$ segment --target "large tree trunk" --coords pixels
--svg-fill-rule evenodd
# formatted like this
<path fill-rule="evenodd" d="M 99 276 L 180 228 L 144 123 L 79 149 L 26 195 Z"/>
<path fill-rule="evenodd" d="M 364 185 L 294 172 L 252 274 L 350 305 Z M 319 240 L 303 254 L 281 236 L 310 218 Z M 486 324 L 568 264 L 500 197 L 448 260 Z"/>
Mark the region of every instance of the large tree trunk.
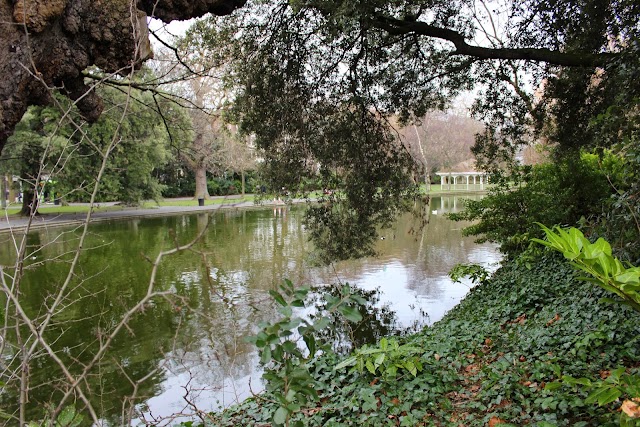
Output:
<path fill-rule="evenodd" d="M 196 187 L 195 191 L 195 195 L 196 199 L 209 199 L 210 197 L 207 186 L 206 168 L 200 165 L 195 171 Z"/>
<path fill-rule="evenodd" d="M 102 100 L 85 84 L 82 72 L 90 66 L 95 65 L 107 73 L 115 72 L 126 73 L 131 66 L 137 67 L 145 60 L 152 57 L 147 28 L 147 14 L 169 22 L 175 19 L 183 20 L 203 15 L 208 12 L 220 15 L 228 14 L 244 4 L 246 0 L 137 0 L 134 8 L 130 0 L 14 0 L 0 0 L 0 98 L 0 152 L 29 105 L 46 105 L 50 99 L 50 87 L 59 87 L 71 98 L 78 101 L 77 105 L 87 120 L 96 120 L 102 111 Z"/>
<path fill-rule="evenodd" d="M 243 197 L 245 194 L 245 173 L 243 169 L 241 172 L 241 193 Z"/>
<path fill-rule="evenodd" d="M 22 201 L 22 205 L 20 214 L 24 216 L 29 216 L 37 214 L 38 206 L 39 201 L 35 191 L 31 188 L 24 191 Z"/>

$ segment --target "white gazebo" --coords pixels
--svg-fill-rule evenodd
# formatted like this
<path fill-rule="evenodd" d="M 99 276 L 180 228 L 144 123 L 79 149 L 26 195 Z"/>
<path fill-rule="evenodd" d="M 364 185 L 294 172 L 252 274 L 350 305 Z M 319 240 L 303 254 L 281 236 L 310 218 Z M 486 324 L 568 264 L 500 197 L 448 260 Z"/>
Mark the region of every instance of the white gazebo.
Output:
<path fill-rule="evenodd" d="M 488 182 L 488 175 L 485 171 L 477 171 L 475 159 L 468 159 L 449 168 L 445 168 L 435 174 L 441 177 L 441 190 L 454 190 L 475 191 L 484 190 L 485 186 Z"/>

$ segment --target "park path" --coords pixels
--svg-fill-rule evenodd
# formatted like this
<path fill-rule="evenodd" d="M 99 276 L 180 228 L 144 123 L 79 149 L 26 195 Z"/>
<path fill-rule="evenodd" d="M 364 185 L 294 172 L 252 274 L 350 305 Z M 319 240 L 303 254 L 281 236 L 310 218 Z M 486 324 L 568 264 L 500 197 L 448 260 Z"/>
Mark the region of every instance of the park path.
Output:
<path fill-rule="evenodd" d="M 157 216 L 168 216 L 195 213 L 203 213 L 226 209 L 273 207 L 283 207 L 283 202 L 275 202 L 270 200 L 264 201 L 260 204 L 256 204 L 252 201 L 240 201 L 230 198 L 226 202 L 202 206 L 161 206 L 150 208 L 126 208 L 121 210 L 94 212 L 91 216 L 91 222 Z M 87 216 L 86 211 L 76 213 L 50 214 L 42 214 L 35 216 L 32 220 L 30 228 L 50 227 L 81 224 L 85 221 Z M 2 215 L 0 219 L 0 232 L 22 231 L 29 223 L 29 218 L 15 215 Z M 290 202 L 299 203 L 304 201 L 295 199 Z M 115 203 L 104 203 L 99 205 L 112 205 Z"/>

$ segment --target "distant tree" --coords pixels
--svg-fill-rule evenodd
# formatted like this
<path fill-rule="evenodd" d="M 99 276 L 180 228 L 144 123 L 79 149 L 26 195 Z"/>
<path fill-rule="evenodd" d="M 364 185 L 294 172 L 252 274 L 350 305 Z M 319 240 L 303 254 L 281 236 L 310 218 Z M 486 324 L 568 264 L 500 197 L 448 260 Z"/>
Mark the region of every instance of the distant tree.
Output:
<path fill-rule="evenodd" d="M 50 158 L 49 154 L 54 144 L 63 145 L 66 138 L 56 133 L 60 125 L 60 114 L 54 108 L 36 107 L 30 107 L 16 127 L 15 133 L 10 137 L 3 153 L 7 170 L 11 173 L 19 176 L 22 193 L 22 202 L 21 215 L 30 215 L 36 212 L 41 195 L 40 191 L 44 185 L 46 172 L 53 172 L 48 166 Z"/>
<path fill-rule="evenodd" d="M 450 167 L 473 157 L 471 150 L 475 140 L 475 135 L 483 129 L 482 123 L 468 116 L 451 112 L 434 111 L 426 114 L 414 123 L 401 127 L 398 131 L 401 139 L 407 146 L 412 156 L 424 172 L 426 179 L 442 168 Z"/>
<path fill-rule="evenodd" d="M 17 132 L 9 138 L 5 155 L 12 158 L 12 170 L 21 177 L 24 190 L 22 213 L 26 215 L 35 212 L 47 177 L 55 181 L 55 197 L 76 201 L 88 201 L 88 188 L 92 188 L 104 156 L 110 156 L 110 160 L 102 178 L 102 183 L 98 196 L 100 201 L 120 201 L 126 204 L 137 204 L 146 199 L 157 199 L 160 195 L 160 185 L 151 172 L 166 161 L 166 148 L 167 138 L 154 102 L 149 94 L 133 90 L 129 93 L 119 88 L 103 86 L 98 90 L 105 103 L 105 112 L 96 123 L 88 124 L 82 120 L 72 104 L 59 96 L 57 106 L 31 108 L 17 127 Z M 118 141 L 109 152 L 104 152 L 114 138 Z"/>
<path fill-rule="evenodd" d="M 224 140 L 222 155 L 222 163 L 225 168 L 235 173 L 240 174 L 241 182 L 241 194 L 244 195 L 246 187 L 246 175 L 248 171 L 256 170 L 257 166 L 257 156 L 256 149 L 252 145 L 250 136 L 243 136 L 238 130 L 238 126 L 228 125 L 227 129 L 229 137 Z"/>
<path fill-rule="evenodd" d="M 177 47 L 175 51 L 160 48 L 157 60 L 154 65 L 158 73 L 162 75 L 161 86 L 175 95 L 174 99 L 190 117 L 190 126 L 187 138 L 177 138 L 181 142 L 172 144 L 172 148 L 182 162 L 195 176 L 195 198 L 209 198 L 207 183 L 207 173 L 219 175 L 228 169 L 243 174 L 250 166 L 247 147 L 243 146 L 230 125 L 226 122 L 225 110 L 228 99 L 227 89 L 222 85 L 221 69 L 211 68 L 209 57 L 210 52 L 200 44 L 191 43 L 189 38 L 180 38 L 175 41 Z"/>

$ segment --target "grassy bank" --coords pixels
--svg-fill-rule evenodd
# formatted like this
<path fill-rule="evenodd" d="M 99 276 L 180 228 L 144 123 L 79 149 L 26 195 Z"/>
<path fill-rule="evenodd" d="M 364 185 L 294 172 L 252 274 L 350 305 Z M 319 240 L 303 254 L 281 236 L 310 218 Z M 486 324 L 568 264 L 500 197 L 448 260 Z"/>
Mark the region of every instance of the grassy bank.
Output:
<path fill-rule="evenodd" d="M 84 203 L 76 203 L 64 206 L 42 203 L 38 209 L 39 213 L 46 214 L 85 213 L 89 210 L 89 205 Z M 151 200 L 143 202 L 139 207 L 145 209 L 154 208 L 160 206 L 198 206 L 198 200 L 194 198 L 178 198 L 174 199 L 168 198 L 157 202 Z M 257 196 L 253 194 L 237 195 L 221 196 L 213 197 L 205 200 L 205 206 L 213 205 L 254 201 Z M 425 191 L 423 185 L 423 191 L 428 194 L 433 196 L 448 195 L 466 195 L 487 192 L 476 189 L 469 191 L 461 189 L 452 190 L 444 189 L 438 184 L 431 185 L 429 193 Z M 125 205 L 108 203 L 106 204 L 97 203 L 94 207 L 94 212 L 116 211 L 129 208 Z M 0 211 L 2 214 L 11 215 L 19 215 L 21 204 L 17 203 L 12 203 Z M 313 199 L 318 198 L 323 194 L 320 192 L 313 192 L 308 196 Z M 487 184 L 486 188 L 490 188 Z"/>
<path fill-rule="evenodd" d="M 614 368 L 625 367 L 627 372 L 638 372 L 640 365 L 640 315 L 626 307 L 597 301 L 606 295 L 597 287 L 580 281 L 562 258 L 554 255 L 543 255 L 530 269 L 516 263 L 510 263 L 501 268 L 491 280 L 474 288 L 466 298 L 441 321 L 419 333 L 405 338 L 407 344 L 418 349 L 422 368 L 415 377 L 405 369 L 399 369 L 396 376 L 387 377 L 349 368 L 335 369 L 341 359 L 329 354 L 314 361 L 312 368 L 319 398 L 294 412 L 289 425 L 320 426 L 485 426 L 489 425 L 582 426 L 618 426 L 620 400 L 601 407 L 586 400 L 589 393 L 584 387 L 555 383 L 564 375 L 596 381 L 610 377 Z M 270 425 L 278 403 L 268 394 L 262 394 L 213 417 L 206 425 L 240 426 Z"/>

